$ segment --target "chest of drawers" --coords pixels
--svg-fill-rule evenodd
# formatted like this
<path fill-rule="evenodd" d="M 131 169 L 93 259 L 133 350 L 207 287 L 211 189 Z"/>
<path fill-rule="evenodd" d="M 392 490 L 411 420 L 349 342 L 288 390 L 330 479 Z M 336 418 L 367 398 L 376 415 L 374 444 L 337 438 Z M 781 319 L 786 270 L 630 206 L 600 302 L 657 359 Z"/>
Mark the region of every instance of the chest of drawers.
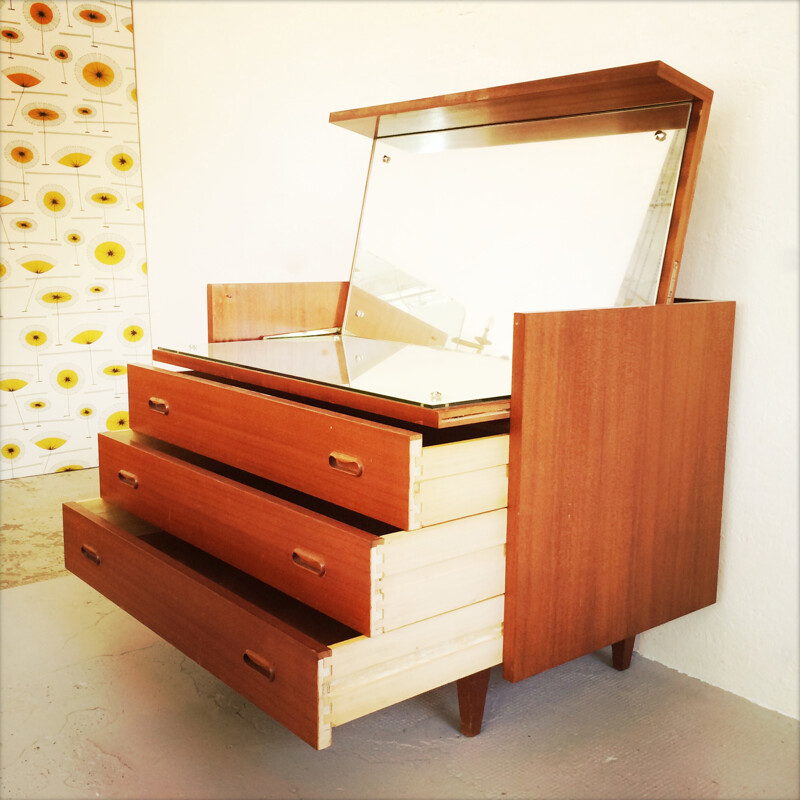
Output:
<path fill-rule="evenodd" d="M 207 377 L 135 367 L 131 372 L 131 431 L 101 435 L 101 500 L 65 506 L 65 551 L 67 567 L 316 747 L 328 745 L 332 727 L 445 683 L 462 680 L 465 721 L 476 715 L 469 680 L 498 663 L 513 681 L 613 643 L 622 667 L 637 633 L 715 601 L 733 312 L 732 303 L 685 303 L 671 306 L 520 316 L 521 329 L 509 434 L 476 425 L 434 435 L 430 446 L 424 434 L 337 411 L 346 434 L 308 452 L 305 432 L 281 451 L 272 443 L 303 427 L 282 417 L 287 401 L 253 385 L 249 390 Z M 347 502 L 354 510 L 322 500 L 312 492 L 337 496 L 326 482 L 353 481 L 395 463 L 390 449 L 363 450 L 363 429 L 400 436 L 404 454 L 415 447 L 425 466 L 412 482 L 405 462 L 385 508 L 374 513 L 375 499 L 351 490 Z M 220 392 L 265 404 L 246 456 L 238 457 L 229 434 L 243 419 L 217 397 Z M 414 531 L 383 521 L 416 505 L 425 478 L 449 496 L 429 518 L 422 500 Z M 328 463 L 332 448 L 361 466 L 361 475 L 349 474 Z M 196 407 L 214 409 L 212 428 L 199 413 L 184 423 L 183 395 Z M 290 414 L 321 414 L 320 408 L 292 401 Z M 597 359 L 597 353 L 617 352 L 619 360 Z M 450 479 L 462 481 L 454 492 L 446 486 Z M 535 355 L 535 380 L 528 375 Z"/>
<path fill-rule="evenodd" d="M 329 744 L 332 727 L 435 687 L 480 672 L 502 661 L 508 446 L 507 424 L 463 428 L 426 434 L 315 407 L 196 375 L 132 367 L 129 376 L 132 430 L 100 435 L 100 499 L 65 507 L 66 566 L 317 748 Z M 359 466 L 355 472 L 330 464 L 331 452 L 348 452 L 339 459 Z M 347 508 L 321 500 L 319 495 L 336 497 L 340 480 Z M 402 529 L 374 517 L 413 523 L 415 530 Z M 246 455 L 237 454 L 237 439 L 249 442 Z M 255 432 L 245 421 L 258 418 Z"/>
<path fill-rule="evenodd" d="M 504 678 L 515 682 L 611 644 L 616 668 L 628 668 L 636 634 L 715 602 L 734 314 L 732 302 L 672 301 L 711 93 L 656 61 L 645 65 L 332 115 L 332 121 L 371 137 L 414 135 L 441 124 L 446 138 L 471 125 L 479 129 L 517 123 L 538 120 L 541 138 L 577 136 L 574 125 L 588 124 L 593 135 L 611 135 L 619 125 L 642 130 L 691 106 L 655 305 L 515 314 L 510 390 L 452 403 L 428 404 L 302 375 L 287 367 L 269 369 L 233 358 L 161 349 L 153 353 L 161 367 L 129 366 L 130 429 L 100 436 L 100 498 L 64 507 L 65 562 L 68 568 L 316 748 L 329 745 L 333 727 L 444 684 L 457 683 L 463 733 L 479 733 L 490 668 L 502 663 Z M 446 342 L 442 332 L 355 285 L 308 284 L 216 284 L 209 287 L 209 340 L 247 343 L 258 352 L 261 337 L 278 334 L 344 330 L 345 318 L 373 343 L 395 342 L 402 328 L 411 342 Z M 371 348 L 355 372 L 374 365 Z M 339 359 L 328 371 L 349 372 Z M 482 348 L 487 336 L 463 345 Z M 414 370 L 394 377 L 412 382 Z"/>

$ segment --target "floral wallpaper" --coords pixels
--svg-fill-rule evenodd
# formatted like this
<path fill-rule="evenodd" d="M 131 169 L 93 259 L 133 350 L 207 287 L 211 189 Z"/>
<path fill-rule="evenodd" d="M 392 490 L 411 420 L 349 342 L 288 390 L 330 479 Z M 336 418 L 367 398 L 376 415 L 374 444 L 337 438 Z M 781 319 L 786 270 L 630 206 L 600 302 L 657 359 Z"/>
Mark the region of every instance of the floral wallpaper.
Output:
<path fill-rule="evenodd" d="M 11 478 L 97 466 L 97 432 L 128 427 L 126 365 L 150 360 L 148 303 L 131 0 L 85 3 L 66 0 L 0 0 L 0 207 L 0 478 Z"/>

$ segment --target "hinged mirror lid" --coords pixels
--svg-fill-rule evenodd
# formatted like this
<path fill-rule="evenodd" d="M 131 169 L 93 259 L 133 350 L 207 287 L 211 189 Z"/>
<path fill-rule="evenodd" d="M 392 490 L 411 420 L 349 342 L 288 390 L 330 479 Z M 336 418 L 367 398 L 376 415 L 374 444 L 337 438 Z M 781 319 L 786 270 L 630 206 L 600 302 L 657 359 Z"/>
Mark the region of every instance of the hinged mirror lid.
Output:
<path fill-rule="evenodd" d="M 672 300 L 711 95 L 710 90 L 659 61 L 650 63 L 333 113 L 330 121 L 373 139 L 373 150 L 352 270 L 349 301 L 343 333 L 502 356 L 510 356 L 513 312 L 650 304 Z"/>
<path fill-rule="evenodd" d="M 445 287 L 434 286 L 429 275 L 418 273 L 458 252 L 449 276 L 477 275 L 473 297 L 498 291 L 510 312 L 538 311 L 520 288 L 534 288 L 536 301 L 543 287 L 560 283 L 575 291 L 552 302 L 575 302 L 588 308 L 624 305 L 649 284 L 650 298 L 635 298 L 639 304 L 672 302 L 707 121 L 711 91 L 659 61 L 643 64 L 330 114 L 331 122 L 370 137 L 373 151 L 351 282 L 338 284 L 287 285 L 288 301 L 269 284 L 224 287 L 225 308 L 234 308 L 234 333 L 210 343 L 205 353 L 156 350 L 154 360 L 429 427 L 445 427 L 510 416 L 511 358 L 491 351 L 504 337 L 493 316 L 468 318 Z M 610 262 L 627 278 L 639 252 L 647 280 L 601 282 L 602 300 L 582 299 L 600 262 Z M 577 221 L 555 205 L 556 195 L 577 209 L 575 184 L 591 174 L 593 191 L 579 201 L 589 219 Z M 536 274 L 531 254 L 548 268 L 562 245 L 577 243 L 586 250 L 557 267 Z M 620 171 L 627 163 L 629 174 L 640 179 L 630 201 L 620 190 Z M 646 170 L 630 169 L 629 152 L 659 153 Z M 633 238 L 623 247 L 616 223 L 634 217 Z M 565 277 L 573 262 L 590 266 L 588 278 Z M 420 188 L 432 173 L 441 177 L 438 189 Z M 547 182 L 551 181 L 531 214 L 533 192 Z M 375 252 L 374 242 L 389 241 L 394 249 Z M 517 182 L 515 200 L 500 178 Z M 396 189 L 404 184 L 412 190 L 410 203 Z M 595 210 L 613 212 L 603 223 L 594 218 Z M 535 153 L 524 166 L 515 154 Z M 401 248 L 421 243 L 416 253 Z M 439 210 L 457 211 L 445 220 Z M 271 325 L 277 310 L 283 324 Z M 551 236 L 560 225 L 566 233 Z"/>
<path fill-rule="evenodd" d="M 638 64 L 426 98 L 330 113 L 329 122 L 372 138 L 445 130 L 482 125 L 577 116 L 585 114 L 638 108 L 681 102 L 711 102 L 713 91 L 660 61 Z"/>

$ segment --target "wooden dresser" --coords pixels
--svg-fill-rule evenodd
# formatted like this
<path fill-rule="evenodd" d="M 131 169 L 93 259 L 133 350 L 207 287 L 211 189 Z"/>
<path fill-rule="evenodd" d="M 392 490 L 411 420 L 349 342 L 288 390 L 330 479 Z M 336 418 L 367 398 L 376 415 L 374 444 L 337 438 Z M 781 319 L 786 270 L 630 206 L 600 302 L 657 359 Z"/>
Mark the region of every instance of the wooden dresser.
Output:
<path fill-rule="evenodd" d="M 732 302 L 672 302 L 711 93 L 658 61 L 654 63 L 331 115 L 332 121 L 374 138 L 382 125 L 428 131 L 434 119 L 445 129 L 535 118 L 551 120 L 604 110 L 682 102 L 693 104 L 655 305 L 523 313 L 515 315 L 509 393 L 457 403 L 418 403 L 215 356 L 159 348 L 153 357 L 168 368 L 129 366 L 130 430 L 100 435 L 100 499 L 64 505 L 65 562 L 69 569 L 317 749 L 331 744 L 331 728 L 443 684 L 457 682 L 463 733 L 479 733 L 490 667 L 503 663 L 504 676 L 514 682 L 611 644 L 617 669 L 628 667 L 636 634 L 715 602 L 734 311 Z M 209 287 L 209 337 L 212 342 L 249 342 L 257 350 L 264 335 L 328 330 L 331 349 L 343 344 L 349 283 L 303 284 L 217 284 Z M 384 328 L 401 314 L 387 307 L 378 320 Z"/>

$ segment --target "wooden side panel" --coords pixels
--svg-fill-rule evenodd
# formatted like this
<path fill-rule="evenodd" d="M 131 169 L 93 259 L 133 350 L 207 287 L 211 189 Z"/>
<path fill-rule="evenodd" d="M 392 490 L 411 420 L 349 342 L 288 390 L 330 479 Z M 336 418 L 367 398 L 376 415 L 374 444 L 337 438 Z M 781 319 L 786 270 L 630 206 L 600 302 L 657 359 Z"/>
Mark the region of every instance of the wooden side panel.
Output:
<path fill-rule="evenodd" d="M 208 342 L 219 342 L 262 338 L 266 335 L 341 328 L 347 299 L 348 282 L 209 284 L 207 288 L 208 298 Z"/>
<path fill-rule="evenodd" d="M 189 462 L 170 452 L 156 441 L 129 431 L 99 435 L 100 469 L 100 491 L 103 498 L 368 636 L 371 626 L 370 550 L 379 538 Z"/>
<path fill-rule="evenodd" d="M 442 522 L 507 507 L 507 494 L 508 434 L 501 434 L 482 438 L 423 447 L 421 475 L 418 490 L 421 525 L 426 526 L 436 525 Z"/>
<path fill-rule="evenodd" d="M 516 315 L 510 456 L 504 664 L 508 680 L 524 678 L 715 602 L 716 592 L 734 312 L 734 303 L 684 303 L 649 307 Z"/>
<path fill-rule="evenodd" d="M 130 427 L 135 430 L 404 529 L 418 526 L 412 513 L 412 486 L 422 442 L 420 434 L 319 409 L 264 394 L 189 375 L 133 365 L 128 370 Z"/>
<path fill-rule="evenodd" d="M 69 570 L 316 748 L 325 745 L 319 717 L 319 662 L 329 651 L 326 646 L 280 628 L 261 610 L 151 547 L 104 516 L 102 503 L 91 502 L 83 504 L 70 503 L 64 506 L 65 563 Z"/>

